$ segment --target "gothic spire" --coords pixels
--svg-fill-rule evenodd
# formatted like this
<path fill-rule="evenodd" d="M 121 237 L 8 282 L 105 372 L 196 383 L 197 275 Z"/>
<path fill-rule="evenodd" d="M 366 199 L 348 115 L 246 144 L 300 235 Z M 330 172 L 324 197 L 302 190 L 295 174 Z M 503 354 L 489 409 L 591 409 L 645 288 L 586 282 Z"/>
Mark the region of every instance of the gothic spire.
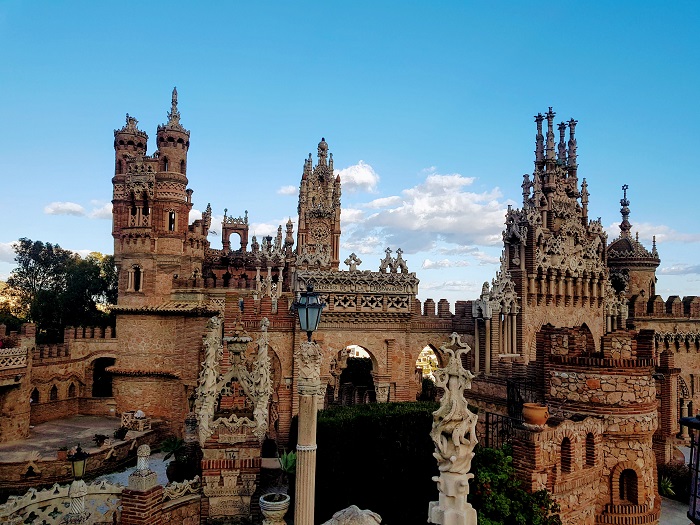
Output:
<path fill-rule="evenodd" d="M 555 148 L 553 126 L 553 121 L 556 114 L 552 109 L 550 106 L 546 115 L 548 126 L 546 148 L 546 160 L 549 162 L 553 162 L 555 159 Z"/>
<path fill-rule="evenodd" d="M 173 126 L 178 126 L 180 119 L 180 114 L 177 107 L 177 90 L 175 86 L 173 89 L 171 101 L 171 110 L 167 113 L 168 119 L 168 125 Z"/>
<path fill-rule="evenodd" d="M 544 117 L 540 112 L 534 117 L 537 125 L 536 145 L 535 156 L 536 154 L 535 161 L 536 167 L 541 167 L 544 161 L 544 137 L 542 133 L 542 124 Z"/>
<path fill-rule="evenodd" d="M 565 135 L 565 131 L 567 126 L 565 122 L 558 123 L 559 136 L 558 151 L 558 161 L 560 165 L 565 166 L 567 163 L 567 153 Z"/>

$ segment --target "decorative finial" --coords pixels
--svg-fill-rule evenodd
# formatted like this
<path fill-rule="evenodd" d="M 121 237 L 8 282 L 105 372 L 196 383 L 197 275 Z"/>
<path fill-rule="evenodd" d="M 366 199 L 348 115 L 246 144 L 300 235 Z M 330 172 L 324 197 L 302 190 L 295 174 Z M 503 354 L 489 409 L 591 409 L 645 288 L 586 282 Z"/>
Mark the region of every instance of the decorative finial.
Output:
<path fill-rule="evenodd" d="M 622 221 L 620 225 L 621 237 L 629 238 L 630 236 L 631 225 L 628 220 L 630 212 L 629 206 L 630 202 L 627 197 L 627 191 L 629 187 L 626 183 L 622 186 L 623 194 L 623 198 L 620 200 L 621 208 Z"/>
<path fill-rule="evenodd" d="M 171 106 L 171 110 L 167 113 L 168 119 L 168 125 L 173 126 L 180 126 L 180 114 L 177 107 L 178 102 L 177 99 L 177 90 L 175 86 L 172 93 Z"/>
<path fill-rule="evenodd" d="M 568 121 L 569 129 L 568 156 L 568 166 L 575 169 L 577 166 L 577 142 L 575 138 L 575 129 L 578 122 L 572 118 Z"/>
<path fill-rule="evenodd" d="M 567 153 L 565 135 L 565 131 L 567 126 L 565 122 L 562 122 L 558 124 L 559 135 L 560 134 L 558 146 L 558 160 L 560 165 L 566 165 L 567 161 Z"/>
<path fill-rule="evenodd" d="M 536 164 L 544 162 L 544 137 L 542 134 L 542 124 L 544 117 L 540 112 L 534 117 L 537 125 L 536 146 L 535 155 L 536 153 Z"/>
<path fill-rule="evenodd" d="M 328 145 L 325 141 L 325 138 L 322 138 L 318 145 L 318 153 L 319 165 L 326 165 L 326 161 L 328 153 Z"/>
<path fill-rule="evenodd" d="M 555 148 L 553 126 L 553 121 L 556 114 L 552 109 L 550 106 L 546 116 L 548 124 L 547 138 L 546 149 L 546 157 L 548 161 L 555 161 Z"/>

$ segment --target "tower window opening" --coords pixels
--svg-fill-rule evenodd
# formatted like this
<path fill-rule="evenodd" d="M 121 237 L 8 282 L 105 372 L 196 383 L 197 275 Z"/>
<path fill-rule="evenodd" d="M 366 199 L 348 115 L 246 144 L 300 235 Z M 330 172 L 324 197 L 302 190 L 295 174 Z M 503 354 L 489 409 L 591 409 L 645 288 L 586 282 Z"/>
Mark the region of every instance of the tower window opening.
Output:
<path fill-rule="evenodd" d="M 143 210 L 142 214 L 147 217 L 149 214 L 148 194 L 144 191 L 143 198 Z"/>
<path fill-rule="evenodd" d="M 71 398 L 75 397 L 76 395 L 76 388 L 74 383 L 70 383 L 68 390 L 68 397 Z"/>
<path fill-rule="evenodd" d="M 141 284 L 142 273 L 140 267 L 136 266 L 134 269 L 133 276 L 133 287 L 134 291 L 138 291 L 137 292 L 141 290 Z"/>
<path fill-rule="evenodd" d="M 163 170 L 167 172 L 168 170 L 169 172 L 169 163 L 167 157 L 164 157 L 163 162 Z"/>
<path fill-rule="evenodd" d="M 562 473 L 568 473 L 572 472 L 573 458 L 572 444 L 569 438 L 565 437 L 561 443 L 561 469 Z"/>
<path fill-rule="evenodd" d="M 51 389 L 50 388 L 49 399 L 52 401 L 54 401 L 58 399 L 58 390 L 56 386 L 57 385 L 53 385 Z"/>
<path fill-rule="evenodd" d="M 118 174 L 122 174 L 122 162 L 123 161 L 119 160 L 117 166 L 117 172 Z"/>
<path fill-rule="evenodd" d="M 586 437 L 586 446 L 585 448 L 586 452 L 585 463 L 586 467 L 591 467 L 595 466 L 595 439 L 593 433 L 588 433 Z"/>
<path fill-rule="evenodd" d="M 185 174 L 185 161 L 183 160 L 181 160 L 180 165 L 180 173 Z"/>
<path fill-rule="evenodd" d="M 170 211 L 168 215 L 168 230 L 171 231 L 175 231 L 175 213 L 174 211 Z"/>
<path fill-rule="evenodd" d="M 636 505 L 638 503 L 637 480 L 637 473 L 631 469 L 625 469 L 621 474 L 619 480 L 619 492 L 620 500 L 624 502 Z"/>
<path fill-rule="evenodd" d="M 33 404 L 39 403 L 40 399 L 40 395 L 38 389 L 34 388 L 30 396 L 30 402 Z"/>

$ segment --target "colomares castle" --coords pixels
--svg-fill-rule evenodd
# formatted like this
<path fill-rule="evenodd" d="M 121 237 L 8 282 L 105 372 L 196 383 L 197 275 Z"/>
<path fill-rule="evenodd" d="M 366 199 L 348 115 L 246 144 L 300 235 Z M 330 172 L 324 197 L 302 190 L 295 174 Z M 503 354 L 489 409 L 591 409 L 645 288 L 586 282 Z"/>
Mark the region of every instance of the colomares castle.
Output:
<path fill-rule="evenodd" d="M 206 175 L 187 165 L 191 134 L 182 124 L 175 90 L 166 124 L 158 126 L 148 155 L 149 136 L 131 115 L 114 134 L 115 161 L 112 178 L 114 255 L 120 278 L 114 328 L 67 327 L 62 344 L 36 345 L 34 325 L 27 324 L 17 333 L 0 334 L 14 344 L 0 350 L 0 443 L 28 437 L 30 426 L 79 414 L 114 417 L 144 434 L 138 445 L 156 442 L 155 434 L 172 434 L 201 445 L 201 488 L 196 511 L 202 519 L 244 515 L 256 504 L 251 497 L 260 481 L 262 438 L 288 443 L 298 408 L 299 347 L 307 335 L 301 331 L 292 305 L 311 284 L 326 304 L 314 339 L 323 350 L 320 366 L 322 387 L 316 394 L 318 406 L 372 402 L 415 401 L 421 390 L 420 353 L 429 346 L 441 368 L 447 365 L 442 346 L 455 332 L 471 350 L 462 354 L 462 365 L 474 375 L 467 401 L 479 410 L 479 427 L 501 428 L 508 419 L 517 476 L 528 490 L 549 489 L 559 506 L 563 524 L 658 524 L 661 501 L 657 484 L 657 465 L 671 462 L 689 436 L 677 422 L 700 404 L 700 297 L 661 297 L 654 292 L 660 252 L 641 244 L 635 234 L 627 185 L 621 188 L 619 236 L 610 240 L 594 210 L 617 203 L 595 201 L 586 184 L 596 173 L 579 173 L 577 162 L 577 120 L 557 122 L 552 108 L 534 118 L 534 169 L 505 183 L 522 186 L 522 206 L 506 210 L 500 269 L 478 296 L 451 304 L 441 298 L 418 301 L 419 278 L 409 267 L 400 246 L 387 247 L 384 259 L 361 261 L 356 254 L 340 260 L 342 181 L 334 172 L 333 153 L 324 138 L 300 165 L 299 184 L 296 231 L 292 221 L 280 225 L 275 236 L 251 236 L 245 202 L 232 202 L 221 224 L 212 225 L 211 206 L 190 224 L 194 188 L 206 188 Z M 67 479 L 55 457 L 1 463 L 1 486 L 28 487 Z M 366 385 L 342 380 L 348 361 L 359 350 L 370 357 L 371 371 Z M 519 424 L 525 403 L 546 404 L 550 417 L 545 425 Z M 94 454 L 94 469 L 109 461 L 108 446 L 102 455 Z M 220 231 L 221 246 L 209 245 L 210 227 Z M 111 454 L 134 454 L 125 447 Z M 103 165 L 105 186 L 109 168 Z"/>

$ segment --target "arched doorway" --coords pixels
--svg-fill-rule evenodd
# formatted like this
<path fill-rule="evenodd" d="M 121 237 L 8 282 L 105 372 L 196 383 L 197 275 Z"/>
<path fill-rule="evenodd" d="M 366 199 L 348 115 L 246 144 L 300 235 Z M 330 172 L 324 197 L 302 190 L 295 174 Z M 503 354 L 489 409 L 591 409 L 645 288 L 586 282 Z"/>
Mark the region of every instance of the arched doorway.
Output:
<path fill-rule="evenodd" d="M 371 356 L 367 350 L 358 345 L 352 344 L 341 350 L 331 361 L 331 374 L 332 378 L 327 391 L 326 404 L 332 404 L 347 405 L 360 404 L 377 401 L 374 387 L 373 370 L 373 364 Z"/>
<path fill-rule="evenodd" d="M 104 357 L 96 359 L 93 363 L 92 397 L 113 397 L 112 386 L 112 374 L 105 369 L 115 364 L 115 358 Z"/>
<path fill-rule="evenodd" d="M 435 372 L 439 367 L 439 360 L 432 346 L 426 345 L 420 352 L 415 364 L 415 374 L 418 392 L 417 397 L 418 400 L 435 400 L 437 394 L 437 390 L 435 384 Z"/>

